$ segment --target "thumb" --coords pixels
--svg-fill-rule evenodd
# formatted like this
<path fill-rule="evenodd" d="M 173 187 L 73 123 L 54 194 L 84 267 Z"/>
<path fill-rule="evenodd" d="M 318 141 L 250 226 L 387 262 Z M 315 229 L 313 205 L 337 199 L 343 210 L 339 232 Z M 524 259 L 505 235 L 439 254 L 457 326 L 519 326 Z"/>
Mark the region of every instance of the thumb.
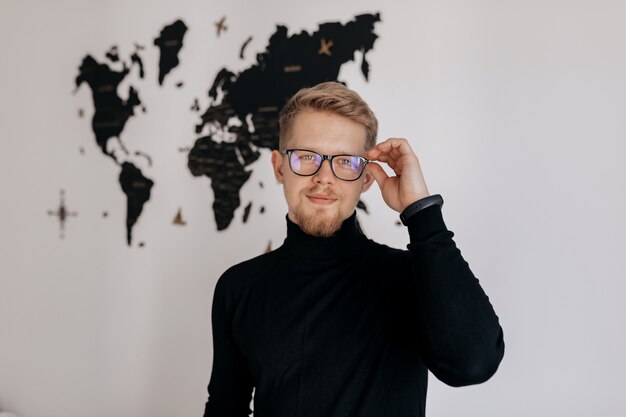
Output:
<path fill-rule="evenodd" d="M 384 181 L 388 178 L 387 174 L 379 164 L 375 162 L 369 162 L 367 165 L 367 169 L 373 176 L 379 187 L 381 187 Z"/>

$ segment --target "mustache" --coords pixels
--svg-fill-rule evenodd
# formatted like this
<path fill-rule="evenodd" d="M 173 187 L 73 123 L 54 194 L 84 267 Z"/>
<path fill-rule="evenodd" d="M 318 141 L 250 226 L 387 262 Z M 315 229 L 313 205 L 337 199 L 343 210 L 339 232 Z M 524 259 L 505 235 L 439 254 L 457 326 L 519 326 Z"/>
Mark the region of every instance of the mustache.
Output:
<path fill-rule="evenodd" d="M 329 198 L 338 198 L 338 195 L 329 187 L 328 186 L 324 187 L 318 186 L 316 186 L 308 190 L 307 194 L 312 194 L 323 195 Z"/>

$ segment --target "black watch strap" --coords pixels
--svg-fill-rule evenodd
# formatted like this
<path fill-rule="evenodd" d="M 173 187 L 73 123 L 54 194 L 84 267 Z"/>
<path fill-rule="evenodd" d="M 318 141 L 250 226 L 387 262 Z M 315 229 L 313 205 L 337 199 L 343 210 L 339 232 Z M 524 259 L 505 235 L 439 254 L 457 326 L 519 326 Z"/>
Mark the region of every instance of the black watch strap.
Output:
<path fill-rule="evenodd" d="M 434 205 L 439 205 L 441 208 L 443 205 L 443 199 L 440 194 L 436 194 L 421 199 L 413 203 L 404 209 L 400 216 L 402 222 L 406 227 L 408 219 L 419 211 L 427 207 Z"/>

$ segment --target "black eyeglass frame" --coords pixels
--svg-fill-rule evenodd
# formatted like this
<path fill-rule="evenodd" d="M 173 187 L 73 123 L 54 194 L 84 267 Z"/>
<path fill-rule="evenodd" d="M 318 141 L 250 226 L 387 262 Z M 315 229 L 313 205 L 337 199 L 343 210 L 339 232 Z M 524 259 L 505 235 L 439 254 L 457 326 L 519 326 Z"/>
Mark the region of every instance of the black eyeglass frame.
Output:
<path fill-rule="evenodd" d="M 363 174 L 365 170 L 367 163 L 371 161 L 359 155 L 346 154 L 326 155 L 308 149 L 294 148 L 292 149 L 287 149 L 280 151 L 280 153 L 287 156 L 290 169 L 295 175 L 302 176 L 306 177 L 314 175 L 320 170 L 324 160 L 328 160 L 330 165 L 331 171 L 336 178 L 343 181 L 355 181 L 359 179 Z M 294 171 L 291 165 L 291 153 L 295 151 L 303 151 L 312 153 L 321 156 L 322 160 L 317 168 L 313 173 L 309 174 L 300 174 Z M 343 156 L 356 157 L 360 159 L 363 163 L 361 171 L 357 177 L 353 179 L 347 179 L 341 178 L 335 173 L 332 161 L 335 157 L 340 157 Z"/>

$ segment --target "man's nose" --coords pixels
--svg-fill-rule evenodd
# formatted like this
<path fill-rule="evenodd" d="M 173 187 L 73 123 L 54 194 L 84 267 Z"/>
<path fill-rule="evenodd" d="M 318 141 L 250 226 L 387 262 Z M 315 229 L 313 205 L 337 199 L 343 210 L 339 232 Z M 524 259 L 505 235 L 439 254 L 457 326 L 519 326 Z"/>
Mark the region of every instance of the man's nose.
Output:
<path fill-rule="evenodd" d="M 332 171 L 331 164 L 329 160 L 323 160 L 319 169 L 313 177 L 313 181 L 320 183 L 329 183 L 334 182 L 335 177 Z"/>

